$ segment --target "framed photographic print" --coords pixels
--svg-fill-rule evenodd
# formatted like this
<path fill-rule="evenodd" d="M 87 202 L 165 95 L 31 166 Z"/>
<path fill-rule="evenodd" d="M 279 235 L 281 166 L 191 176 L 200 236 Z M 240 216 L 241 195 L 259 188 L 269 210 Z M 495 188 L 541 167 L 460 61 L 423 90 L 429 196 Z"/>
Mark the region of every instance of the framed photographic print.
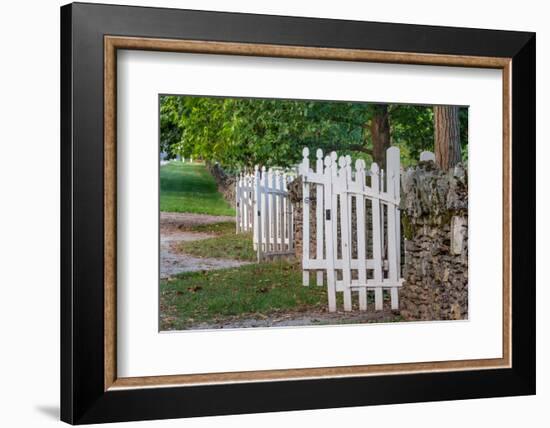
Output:
<path fill-rule="evenodd" d="M 535 37 L 533 33 L 75 3 L 61 8 L 61 152 L 62 230 L 61 357 L 62 420 L 75 424 L 535 394 Z"/>

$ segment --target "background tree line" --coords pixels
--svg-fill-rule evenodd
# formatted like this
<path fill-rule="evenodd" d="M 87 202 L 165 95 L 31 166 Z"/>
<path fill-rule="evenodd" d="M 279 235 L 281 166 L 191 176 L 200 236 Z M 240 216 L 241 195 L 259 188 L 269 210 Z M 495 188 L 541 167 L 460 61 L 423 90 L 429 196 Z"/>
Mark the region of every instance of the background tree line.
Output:
<path fill-rule="evenodd" d="M 441 168 L 447 169 L 459 162 L 467 160 L 468 126 L 468 108 L 453 106 L 434 106 L 291 100 L 178 96 L 161 96 L 160 108 L 161 150 L 173 157 L 179 155 L 187 157 L 191 156 L 212 162 L 218 162 L 228 170 L 252 169 L 254 165 L 289 167 L 301 161 L 301 147 L 308 146 L 312 151 L 321 148 L 325 153 L 333 150 L 384 165 L 386 149 L 391 145 L 400 146 L 402 163 L 406 166 L 417 162 L 421 151 L 428 150 L 436 152 L 436 161 Z"/>

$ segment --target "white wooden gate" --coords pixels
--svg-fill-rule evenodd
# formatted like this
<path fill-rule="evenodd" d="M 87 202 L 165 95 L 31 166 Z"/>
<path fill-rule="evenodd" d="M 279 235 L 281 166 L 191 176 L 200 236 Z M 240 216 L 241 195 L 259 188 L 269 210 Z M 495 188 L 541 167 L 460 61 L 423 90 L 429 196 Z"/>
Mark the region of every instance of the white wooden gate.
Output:
<path fill-rule="evenodd" d="M 398 309 L 398 289 L 402 284 L 400 269 L 400 215 L 399 211 L 400 189 L 400 171 L 399 150 L 395 147 L 390 147 L 386 154 L 387 163 L 386 174 L 374 162 L 367 171 L 364 160 L 357 160 L 353 170 L 350 156 L 339 156 L 334 152 L 324 158 L 322 150 L 317 150 L 315 170 L 310 168 L 308 148 L 304 148 L 300 172 L 303 182 L 303 285 L 309 285 L 310 272 L 315 271 L 317 285 L 327 285 L 329 309 L 332 313 L 337 309 L 336 292 L 343 292 L 344 311 L 352 311 L 352 294 L 357 291 L 360 310 L 367 310 L 367 292 L 374 291 L 375 310 L 383 309 L 383 290 L 390 290 L 392 309 Z M 315 225 L 315 255 L 310 252 L 313 235 L 310 230 L 310 224 Z M 315 195 L 315 213 L 311 212 L 311 199 Z M 311 223 L 310 215 L 316 216 Z"/>
<path fill-rule="evenodd" d="M 255 167 L 255 174 L 241 175 L 236 183 L 236 233 L 253 231 L 253 244 L 257 254 L 258 261 L 269 258 L 294 254 L 293 215 L 293 207 L 288 196 L 287 185 L 294 177 L 289 173 L 276 170 Z"/>

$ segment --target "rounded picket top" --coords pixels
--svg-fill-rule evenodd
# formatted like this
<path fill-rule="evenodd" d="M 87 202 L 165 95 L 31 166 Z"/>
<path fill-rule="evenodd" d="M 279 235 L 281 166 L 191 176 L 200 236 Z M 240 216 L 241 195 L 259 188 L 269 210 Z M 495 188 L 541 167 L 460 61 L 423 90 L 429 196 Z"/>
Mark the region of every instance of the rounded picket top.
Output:
<path fill-rule="evenodd" d="M 308 147 L 304 147 L 302 151 L 303 157 L 305 158 L 309 156 L 309 151 Z"/>
<path fill-rule="evenodd" d="M 254 166 L 254 171 L 257 172 L 258 172 L 259 168 L 259 166 L 257 165 Z"/>
<path fill-rule="evenodd" d="M 359 171 L 360 171 L 364 170 L 365 166 L 365 164 L 364 160 L 360 159 L 357 159 L 355 162 L 355 169 Z"/>
<path fill-rule="evenodd" d="M 373 162 L 371 165 L 371 172 L 375 174 L 378 174 L 379 172 L 379 168 L 376 162 Z"/>
<path fill-rule="evenodd" d="M 332 151 L 330 154 L 331 159 L 334 164 L 337 161 L 338 157 L 336 151 Z"/>
<path fill-rule="evenodd" d="M 326 155 L 324 160 L 324 164 L 326 167 L 330 167 L 332 163 L 332 159 L 330 155 Z"/>
<path fill-rule="evenodd" d="M 263 165 L 261 169 L 263 173 L 265 173 L 267 169 L 265 165 Z"/>
<path fill-rule="evenodd" d="M 386 155 L 387 153 L 387 157 L 391 157 L 397 155 L 399 158 L 400 151 L 398 147 L 396 146 L 390 146 L 387 150 Z"/>
<path fill-rule="evenodd" d="M 317 149 L 316 154 L 316 158 L 318 159 L 322 159 L 323 157 L 323 153 L 322 149 L 318 148 L 320 149 Z"/>
<path fill-rule="evenodd" d="M 346 155 L 345 157 L 346 161 L 346 165 L 349 166 L 353 165 L 352 164 L 352 159 L 350 155 Z"/>
<path fill-rule="evenodd" d="M 344 156 L 340 156 L 338 160 L 338 164 L 341 168 L 345 167 L 347 162 L 346 161 L 346 157 Z"/>

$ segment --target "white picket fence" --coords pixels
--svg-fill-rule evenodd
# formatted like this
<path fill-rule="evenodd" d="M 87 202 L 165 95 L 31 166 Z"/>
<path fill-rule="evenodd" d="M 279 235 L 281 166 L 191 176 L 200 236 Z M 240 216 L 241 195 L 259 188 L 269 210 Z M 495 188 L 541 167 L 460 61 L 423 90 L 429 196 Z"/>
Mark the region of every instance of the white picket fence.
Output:
<path fill-rule="evenodd" d="M 287 184 L 295 178 L 290 173 L 264 168 L 260 169 L 256 167 L 254 173 L 240 176 L 236 184 L 236 233 L 253 231 L 253 244 L 257 254 L 258 261 L 269 258 L 294 254 L 293 213 L 293 207 L 288 195 Z"/>
<path fill-rule="evenodd" d="M 255 181 L 255 176 L 252 174 L 240 174 L 236 181 L 236 190 L 235 194 L 236 198 L 236 233 L 241 233 L 250 231 L 254 228 L 255 206 L 255 202 L 254 195 L 256 190 Z"/>
<path fill-rule="evenodd" d="M 383 309 L 383 290 L 390 290 L 392 309 L 398 309 L 398 290 L 403 282 L 400 271 L 400 215 L 399 210 L 400 188 L 400 172 L 399 149 L 391 146 L 386 153 L 387 164 L 385 175 L 374 162 L 368 171 L 363 160 L 357 160 L 353 169 L 350 156 L 340 156 L 339 160 L 335 151 L 323 158 L 322 150 L 317 150 L 315 170 L 310 168 L 309 149 L 303 148 L 303 159 L 299 169 L 303 182 L 303 285 L 309 285 L 310 272 L 316 272 L 317 285 L 327 284 L 329 312 L 337 311 L 336 292 L 343 292 L 344 311 L 352 311 L 352 295 L 357 291 L 360 310 L 367 310 L 367 292 L 374 291 L 375 310 Z M 310 254 L 310 242 L 313 236 L 310 232 L 310 215 L 315 215 L 315 237 L 316 251 L 314 255 Z M 310 198 L 314 193 L 316 203 L 315 214 L 311 213 Z"/>

